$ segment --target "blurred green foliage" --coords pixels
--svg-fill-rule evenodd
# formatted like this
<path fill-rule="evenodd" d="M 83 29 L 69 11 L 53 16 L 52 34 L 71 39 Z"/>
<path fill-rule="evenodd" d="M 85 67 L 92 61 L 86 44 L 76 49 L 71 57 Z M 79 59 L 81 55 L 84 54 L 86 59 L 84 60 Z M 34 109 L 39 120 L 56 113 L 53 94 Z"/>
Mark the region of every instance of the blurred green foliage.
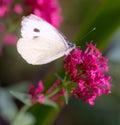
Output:
<path fill-rule="evenodd" d="M 76 0 L 72 1 L 68 0 L 61 0 L 60 3 L 61 3 L 64 20 L 63 24 L 61 26 L 61 31 L 63 31 L 70 40 L 70 41 L 75 40 L 76 44 L 84 48 L 86 41 L 89 42 L 93 41 L 97 46 L 99 48 L 103 51 L 107 51 L 107 54 L 109 49 L 106 49 L 111 41 L 110 40 L 120 26 L 120 0 L 114 0 L 116 1 L 110 0 Z M 52 124 L 57 125 L 98 125 L 120 125 L 120 91 L 119 93 L 120 85 L 119 86 L 120 78 L 120 71 L 117 69 L 120 69 L 120 62 L 116 63 L 111 61 L 109 64 L 111 66 L 109 74 L 113 76 L 112 84 L 113 83 L 112 91 L 111 95 L 105 96 L 100 97 L 96 102 L 95 106 L 90 106 L 87 104 L 72 97 L 70 100 L 68 105 L 63 108 L 62 112 L 60 107 L 56 109 L 49 106 L 39 105 L 35 105 L 29 109 L 29 113 L 32 113 L 33 117 L 29 116 L 27 120 L 31 118 L 34 120 L 30 122 L 30 124 L 34 122 L 36 123 L 33 125 L 48 125 Z M 28 84 L 32 82 L 37 83 L 41 79 L 45 81 L 45 87 L 48 88 L 54 82 L 55 78 L 54 73 L 59 73 L 59 75 L 64 76 L 63 66 L 60 59 L 47 65 L 39 66 L 33 66 L 28 64 L 18 56 L 15 46 L 8 46 L 4 48 L 4 52 L 3 57 L 0 58 L 0 75 L 1 85 L 9 90 L 19 90 L 20 92 L 27 91 Z M 10 103 L 13 110 L 15 114 L 17 111 L 16 107 L 14 108 L 13 104 Z M 88 33 L 95 27 L 97 27 L 95 31 L 89 34 Z M 57 120 L 53 123 L 53 122 L 57 116 Z M 6 107 L 10 106 L 8 102 Z M 0 115 L 4 114 L 0 112 Z M 58 113 L 60 112 L 61 112 L 59 116 Z M 120 36 L 118 39 L 120 40 Z M 17 83 L 20 82 L 20 84 Z M 113 43 L 114 45 L 114 40 Z"/>

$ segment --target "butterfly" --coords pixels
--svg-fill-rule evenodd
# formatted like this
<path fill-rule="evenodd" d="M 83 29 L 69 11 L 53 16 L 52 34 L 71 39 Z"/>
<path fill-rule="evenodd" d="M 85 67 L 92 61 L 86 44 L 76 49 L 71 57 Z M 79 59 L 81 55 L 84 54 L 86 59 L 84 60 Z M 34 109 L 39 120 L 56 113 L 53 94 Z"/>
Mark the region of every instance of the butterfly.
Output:
<path fill-rule="evenodd" d="M 38 65 L 46 64 L 55 60 L 65 55 L 69 54 L 69 52 L 73 50 L 75 48 L 75 44 L 70 42 L 55 28 L 50 24 L 41 18 L 33 14 L 31 14 L 23 18 L 21 24 L 22 25 L 21 30 L 21 34 L 22 38 L 19 39 L 17 43 L 17 48 L 18 52 L 29 64 Z"/>

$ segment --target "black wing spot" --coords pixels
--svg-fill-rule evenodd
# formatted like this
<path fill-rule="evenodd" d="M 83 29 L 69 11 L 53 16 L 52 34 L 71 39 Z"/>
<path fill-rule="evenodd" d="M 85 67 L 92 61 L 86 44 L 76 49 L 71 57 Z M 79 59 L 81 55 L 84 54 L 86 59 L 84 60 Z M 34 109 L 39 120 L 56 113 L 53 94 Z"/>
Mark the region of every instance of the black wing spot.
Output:
<path fill-rule="evenodd" d="M 32 31 L 36 32 L 40 32 L 41 31 L 37 28 L 33 28 L 35 29 Z"/>
<path fill-rule="evenodd" d="M 33 36 L 33 39 L 35 39 L 39 37 L 40 36 Z"/>

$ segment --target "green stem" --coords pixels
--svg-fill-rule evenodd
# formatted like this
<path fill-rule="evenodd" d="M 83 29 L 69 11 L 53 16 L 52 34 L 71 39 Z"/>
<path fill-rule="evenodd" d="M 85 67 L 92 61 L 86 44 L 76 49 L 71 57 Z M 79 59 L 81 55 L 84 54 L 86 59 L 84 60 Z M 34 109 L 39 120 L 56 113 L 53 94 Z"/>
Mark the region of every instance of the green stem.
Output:
<path fill-rule="evenodd" d="M 24 105 L 21 109 L 16 115 L 15 117 L 11 123 L 11 125 L 18 125 L 19 122 L 20 124 L 21 118 L 22 117 L 23 117 L 28 109 L 32 106 L 29 105 Z"/>
<path fill-rule="evenodd" d="M 49 98 L 53 96 L 57 93 L 63 88 L 61 87 L 59 87 L 55 89 L 49 94 L 45 96 L 48 98 Z"/>

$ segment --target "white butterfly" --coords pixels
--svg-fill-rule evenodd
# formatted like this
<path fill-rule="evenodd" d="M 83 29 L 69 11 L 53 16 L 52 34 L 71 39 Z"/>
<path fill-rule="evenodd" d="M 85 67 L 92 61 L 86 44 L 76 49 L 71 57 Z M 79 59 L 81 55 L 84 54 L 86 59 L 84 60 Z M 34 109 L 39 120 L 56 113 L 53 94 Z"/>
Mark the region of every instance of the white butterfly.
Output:
<path fill-rule="evenodd" d="M 22 22 L 21 26 L 22 24 L 21 32 L 22 38 L 19 39 L 17 43 L 17 49 L 20 54 L 29 64 L 38 65 L 45 64 L 50 62 L 56 59 L 61 57 L 66 54 L 67 54 L 72 50 L 75 48 L 75 44 L 69 42 L 61 35 L 57 29 L 56 29 L 51 25 L 39 17 L 38 17 L 35 15 L 32 14 L 28 16 L 23 18 Z"/>

